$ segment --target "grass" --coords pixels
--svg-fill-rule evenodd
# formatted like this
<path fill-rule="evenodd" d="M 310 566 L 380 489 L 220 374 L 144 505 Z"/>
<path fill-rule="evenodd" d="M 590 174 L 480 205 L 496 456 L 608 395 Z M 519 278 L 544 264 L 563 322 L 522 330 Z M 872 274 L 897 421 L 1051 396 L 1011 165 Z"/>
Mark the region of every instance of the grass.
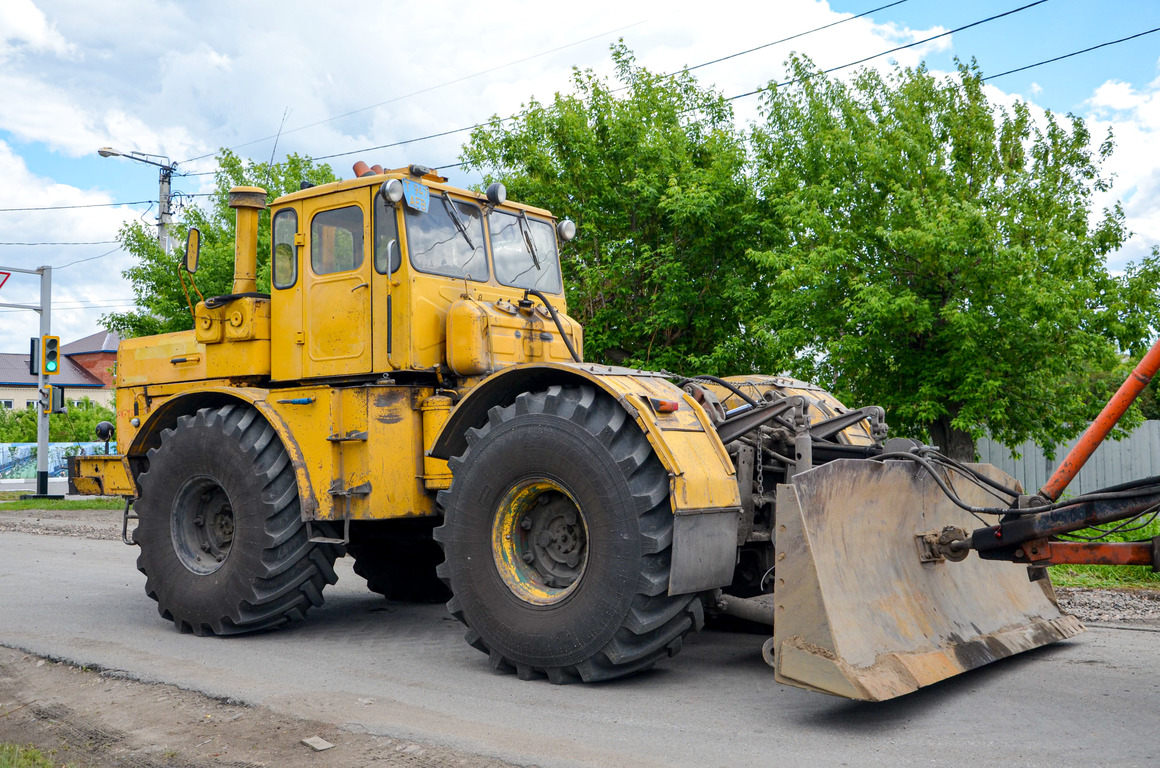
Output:
<path fill-rule="evenodd" d="M 88 500 L 21 499 L 17 498 L 10 501 L 0 501 L 0 511 L 9 510 L 124 510 L 124 500 L 101 498 L 95 498 Z"/>
<path fill-rule="evenodd" d="M 38 750 L 32 747 L 26 747 L 5 743 L 0 743 L 0 768 L 58 768 L 58 764 L 51 760 Z"/>
<path fill-rule="evenodd" d="M 1049 568 L 1053 584 L 1062 587 L 1140 589 L 1160 590 L 1160 573 L 1153 572 L 1150 566 L 1059 565 Z M 1115 533 L 1108 536 L 1107 541 L 1128 541 L 1149 539 L 1160 535 L 1160 517 L 1142 529 L 1126 533 Z M 1085 535 L 1095 535 L 1100 532 L 1088 529 L 1078 532 Z"/>

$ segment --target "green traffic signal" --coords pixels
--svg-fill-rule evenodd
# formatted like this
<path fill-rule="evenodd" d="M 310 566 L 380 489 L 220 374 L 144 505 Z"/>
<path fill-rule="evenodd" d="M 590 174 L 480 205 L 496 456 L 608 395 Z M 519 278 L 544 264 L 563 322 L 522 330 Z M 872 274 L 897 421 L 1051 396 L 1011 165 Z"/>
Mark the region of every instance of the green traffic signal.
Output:
<path fill-rule="evenodd" d="M 60 342 L 59 337 L 53 336 L 42 336 L 41 358 L 43 375 L 52 375 L 59 374 Z"/>

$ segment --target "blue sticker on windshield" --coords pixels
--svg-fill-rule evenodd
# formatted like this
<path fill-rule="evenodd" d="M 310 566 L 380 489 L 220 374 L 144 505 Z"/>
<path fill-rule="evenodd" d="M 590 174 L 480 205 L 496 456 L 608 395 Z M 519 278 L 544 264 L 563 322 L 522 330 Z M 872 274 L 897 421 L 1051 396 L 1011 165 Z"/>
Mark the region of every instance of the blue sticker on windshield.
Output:
<path fill-rule="evenodd" d="M 429 205 L 429 189 L 425 186 L 409 179 L 403 179 L 402 182 L 404 198 L 407 205 L 414 210 L 424 213 L 428 211 Z"/>

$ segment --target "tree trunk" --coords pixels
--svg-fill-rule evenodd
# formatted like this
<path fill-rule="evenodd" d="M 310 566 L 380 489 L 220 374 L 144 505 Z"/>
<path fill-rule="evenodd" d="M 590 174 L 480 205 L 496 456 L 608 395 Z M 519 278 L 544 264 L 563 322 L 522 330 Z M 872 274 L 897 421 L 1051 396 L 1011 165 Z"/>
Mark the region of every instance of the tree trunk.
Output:
<path fill-rule="evenodd" d="M 952 416 L 946 415 L 929 424 L 928 429 L 934 443 L 944 455 L 961 462 L 974 462 L 976 457 L 974 440 L 969 432 L 951 426 Z"/>

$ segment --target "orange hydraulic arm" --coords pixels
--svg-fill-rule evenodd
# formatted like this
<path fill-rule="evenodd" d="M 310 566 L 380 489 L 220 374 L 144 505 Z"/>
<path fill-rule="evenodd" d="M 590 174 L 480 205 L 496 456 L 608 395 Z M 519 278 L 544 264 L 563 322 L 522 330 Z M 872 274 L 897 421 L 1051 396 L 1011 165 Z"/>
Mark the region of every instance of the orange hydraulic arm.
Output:
<path fill-rule="evenodd" d="M 1153 346 L 1107 404 L 1097 418 L 1089 427 L 1076 445 L 1062 461 L 1052 476 L 1039 491 L 1039 495 L 1050 501 L 1057 501 L 1068 485 L 1130 406 L 1160 369 L 1160 338 Z"/>

